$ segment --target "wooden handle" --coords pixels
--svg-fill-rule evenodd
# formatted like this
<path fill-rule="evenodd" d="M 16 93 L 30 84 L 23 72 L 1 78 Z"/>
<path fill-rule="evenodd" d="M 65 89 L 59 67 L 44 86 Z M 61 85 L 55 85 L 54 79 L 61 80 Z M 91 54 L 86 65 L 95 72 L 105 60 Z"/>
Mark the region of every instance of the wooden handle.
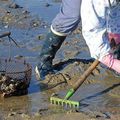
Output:
<path fill-rule="evenodd" d="M 98 59 L 97 61 L 96 59 L 89 68 L 82 74 L 80 78 L 75 84 L 73 87 L 74 90 L 76 91 L 82 84 L 86 79 L 92 72 L 96 67 L 99 63 Z"/>
<path fill-rule="evenodd" d="M 9 36 L 10 36 L 11 32 L 7 32 L 2 34 L 1 33 L 0 38 L 4 37 Z"/>

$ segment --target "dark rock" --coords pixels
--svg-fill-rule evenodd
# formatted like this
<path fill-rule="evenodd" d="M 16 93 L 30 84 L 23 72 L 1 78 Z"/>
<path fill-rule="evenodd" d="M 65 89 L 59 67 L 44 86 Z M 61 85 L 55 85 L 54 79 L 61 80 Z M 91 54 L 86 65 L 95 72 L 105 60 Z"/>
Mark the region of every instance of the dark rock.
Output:
<path fill-rule="evenodd" d="M 18 9 L 16 8 L 21 8 L 18 4 L 14 3 L 13 3 L 9 5 L 9 8 Z"/>
<path fill-rule="evenodd" d="M 46 2 L 45 7 L 48 7 L 52 5 L 48 3 L 47 3 Z"/>

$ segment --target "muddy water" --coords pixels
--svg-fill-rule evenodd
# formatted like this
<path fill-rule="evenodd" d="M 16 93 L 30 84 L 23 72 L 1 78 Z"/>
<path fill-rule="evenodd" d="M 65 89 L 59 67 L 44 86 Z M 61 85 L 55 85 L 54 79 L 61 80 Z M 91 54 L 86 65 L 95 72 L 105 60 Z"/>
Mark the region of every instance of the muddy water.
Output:
<path fill-rule="evenodd" d="M 50 105 L 49 100 L 50 95 L 57 92 L 63 98 L 67 90 L 66 87 L 66 81 L 73 84 L 90 64 L 85 63 L 81 62 L 81 58 L 89 59 L 90 57 L 88 49 L 83 39 L 81 33 L 80 35 L 75 32 L 66 39 L 61 48 L 58 52 L 54 61 L 54 63 L 64 62 L 58 65 L 60 67 L 59 72 L 62 73 L 57 75 L 50 79 L 47 76 L 46 82 L 43 82 L 43 84 L 36 80 L 34 72 L 34 69 L 37 59 L 36 57 L 40 51 L 42 45 L 44 40 L 44 37 L 49 28 L 51 21 L 59 9 L 60 2 L 56 2 L 51 0 L 16 0 L 15 2 L 21 6 L 23 6 L 25 10 L 29 11 L 33 17 L 29 19 L 30 20 L 26 19 L 22 22 L 25 23 L 21 25 L 18 24 L 6 26 L 6 23 L 2 28 L 1 26 L 1 31 L 11 30 L 12 36 L 22 48 L 18 48 L 12 43 L 11 52 L 11 56 L 14 57 L 24 56 L 28 62 L 32 65 L 33 69 L 32 79 L 30 85 L 28 94 L 23 96 L 15 97 L 11 97 L 6 99 L 0 98 L 0 114 L 1 118 L 5 118 L 10 119 L 11 116 L 21 115 L 23 118 L 24 114 L 29 116 L 25 116 L 26 119 L 31 115 L 38 113 L 44 116 L 52 114 L 62 113 L 65 112 L 63 109 L 57 108 Z M 94 71 L 94 75 L 91 75 L 85 83 L 78 90 L 71 99 L 74 100 L 80 101 L 81 105 L 78 111 L 81 112 L 81 111 L 91 116 L 96 117 L 101 117 L 105 118 L 120 114 L 120 78 L 116 78 L 110 71 L 98 66 L 99 72 Z M 9 43 L 7 38 L 3 38 L 4 42 L 0 42 L 0 56 L 9 56 L 8 47 L 9 49 Z M 63 82 L 64 84 L 57 85 L 60 87 L 50 87 L 54 89 L 46 90 L 46 86 L 42 86 L 48 83 L 48 86 L 52 84 L 52 83 Z M 35 27 L 30 27 L 31 24 L 26 24 L 33 20 L 42 21 L 42 24 Z M 40 34 L 43 38 L 39 40 L 38 37 Z M 4 3 L 7 4 L 9 3 Z M 15 13 L 16 9 L 14 12 Z"/>
<path fill-rule="evenodd" d="M 59 9 L 59 2 L 57 3 L 58 2 L 55 3 L 51 0 L 35 0 L 37 1 L 32 0 L 28 1 L 29 0 L 20 0 L 22 1 L 16 0 L 17 3 L 22 5 L 23 6 L 28 10 L 31 12 L 32 10 L 32 13 L 38 15 L 40 18 L 43 17 L 41 18 L 49 22 L 50 24 L 52 20 L 57 13 Z M 50 14 L 51 13 L 53 14 Z"/>

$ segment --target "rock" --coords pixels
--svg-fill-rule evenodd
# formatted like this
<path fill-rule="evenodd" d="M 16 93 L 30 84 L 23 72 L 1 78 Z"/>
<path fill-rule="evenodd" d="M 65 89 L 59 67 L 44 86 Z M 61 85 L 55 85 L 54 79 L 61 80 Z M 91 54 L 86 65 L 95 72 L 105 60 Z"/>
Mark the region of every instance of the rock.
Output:
<path fill-rule="evenodd" d="M 16 8 L 21 8 L 18 4 L 14 3 L 13 3 L 9 5 L 9 8 L 18 9 Z"/>
<path fill-rule="evenodd" d="M 53 93 L 52 92 L 51 97 L 58 96 L 58 94 L 57 93 Z"/>
<path fill-rule="evenodd" d="M 23 119 L 27 119 L 25 120 L 32 118 L 30 116 L 24 113 L 22 113 L 21 116 Z"/>
<path fill-rule="evenodd" d="M 28 10 L 23 10 L 22 13 L 25 14 L 29 14 L 31 12 L 26 11 Z"/>
<path fill-rule="evenodd" d="M 41 117 L 41 114 L 38 112 L 37 112 L 33 114 L 35 115 L 33 116 L 37 117 Z"/>
<path fill-rule="evenodd" d="M 106 117 L 104 118 L 111 119 L 111 114 L 108 112 L 103 113 L 105 116 Z"/>
<path fill-rule="evenodd" d="M 10 25 L 7 25 L 3 27 L 7 29 L 9 26 Z"/>
<path fill-rule="evenodd" d="M 32 28 L 33 27 L 37 27 L 40 26 L 41 22 L 40 20 L 36 18 L 37 19 L 32 20 L 30 24 Z"/>
<path fill-rule="evenodd" d="M 38 40 L 42 40 L 46 37 L 42 34 L 40 34 L 37 36 Z"/>
<path fill-rule="evenodd" d="M 12 112 L 8 114 L 8 117 L 13 116 L 17 114 L 16 112 Z"/>
<path fill-rule="evenodd" d="M 9 14 L 12 12 L 8 10 L 7 9 L 6 13 Z"/>
<path fill-rule="evenodd" d="M 42 119 L 42 115 L 40 113 L 36 112 L 37 113 L 33 113 L 35 114 L 33 115 L 31 120 L 42 120 L 41 117 Z"/>
<path fill-rule="evenodd" d="M 45 7 L 48 7 L 52 5 L 48 3 L 47 3 L 46 2 Z"/>
<path fill-rule="evenodd" d="M 19 59 L 19 60 L 24 58 L 25 57 L 21 55 L 20 55 L 13 56 L 17 59 Z"/>

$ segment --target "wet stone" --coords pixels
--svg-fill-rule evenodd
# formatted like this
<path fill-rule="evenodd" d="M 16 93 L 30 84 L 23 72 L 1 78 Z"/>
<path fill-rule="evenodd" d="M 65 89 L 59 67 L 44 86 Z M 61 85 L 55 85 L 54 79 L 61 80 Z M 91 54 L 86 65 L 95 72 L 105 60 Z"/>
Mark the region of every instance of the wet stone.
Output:
<path fill-rule="evenodd" d="M 46 2 L 45 7 L 48 7 L 52 5 L 48 3 L 47 3 Z"/>
<path fill-rule="evenodd" d="M 9 8 L 18 9 L 16 8 L 21 8 L 18 4 L 14 3 L 13 3 L 9 5 Z"/>
<path fill-rule="evenodd" d="M 38 40 L 42 40 L 46 37 L 42 34 L 40 34 L 37 36 Z"/>
<path fill-rule="evenodd" d="M 30 119 L 31 117 L 27 114 L 23 113 L 22 115 L 21 113 L 21 117 L 25 119 Z"/>
<path fill-rule="evenodd" d="M 25 14 L 29 14 L 30 12 L 26 10 L 23 10 L 22 13 Z"/>
<path fill-rule="evenodd" d="M 13 116 L 17 114 L 16 112 L 12 112 L 8 114 L 8 117 Z"/>
<path fill-rule="evenodd" d="M 40 117 L 42 115 L 38 112 L 37 112 L 33 114 L 37 117 Z"/>
<path fill-rule="evenodd" d="M 111 114 L 108 112 L 104 112 L 106 113 L 102 113 L 107 117 L 105 118 L 109 119 L 111 118 Z"/>

